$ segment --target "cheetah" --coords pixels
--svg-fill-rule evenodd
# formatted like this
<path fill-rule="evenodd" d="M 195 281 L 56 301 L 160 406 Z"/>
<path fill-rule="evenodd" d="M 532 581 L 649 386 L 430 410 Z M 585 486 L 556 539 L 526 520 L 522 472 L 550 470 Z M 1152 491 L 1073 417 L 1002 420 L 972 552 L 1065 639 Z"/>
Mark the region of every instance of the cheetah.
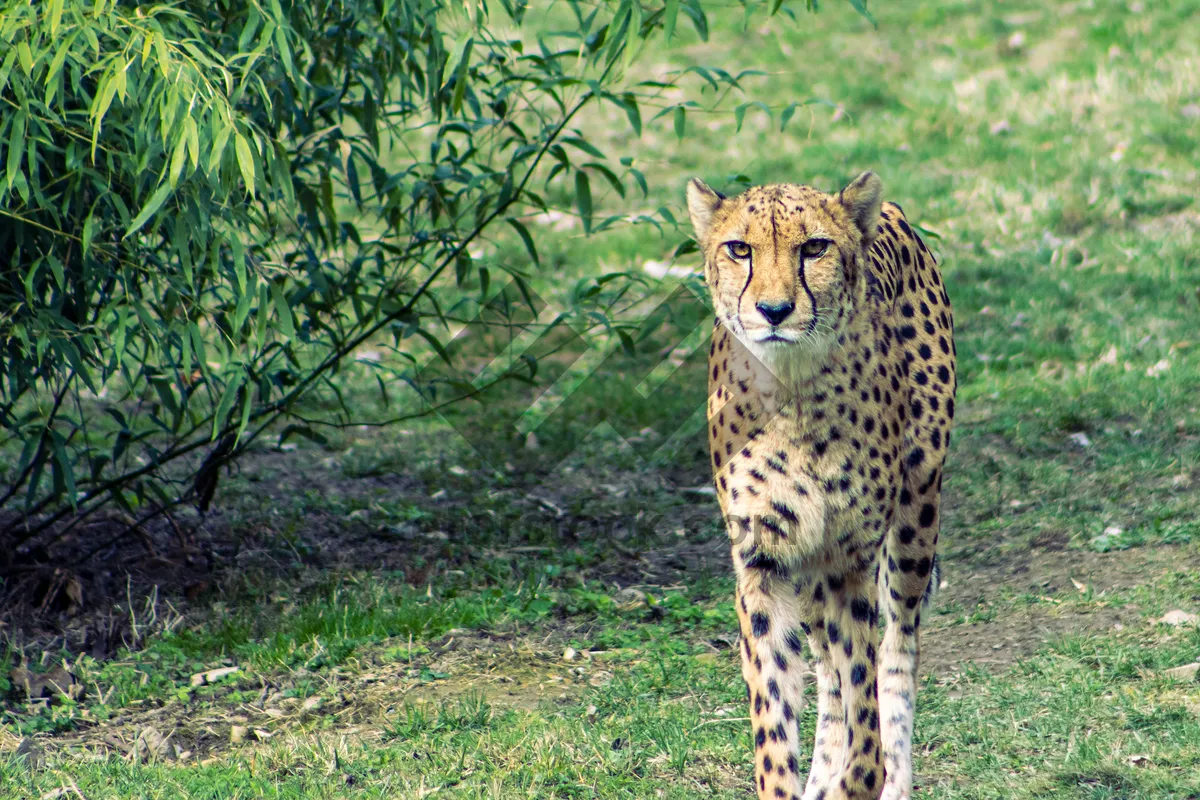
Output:
<path fill-rule="evenodd" d="M 709 443 L 717 495 L 732 543 L 742 671 L 748 689 L 758 798 L 794 800 L 909 799 L 912 793 L 911 749 L 922 607 L 939 582 L 936 558 L 943 467 L 955 410 L 955 350 L 950 302 L 935 260 L 898 205 L 881 201 L 881 179 L 868 171 L 833 196 L 800 184 L 767 185 L 727 198 L 695 178 L 687 186 L 687 201 L 716 315 L 709 359 Z M 798 716 L 802 706 L 805 640 L 813 659 L 817 684 L 817 730 L 807 780 L 802 775 Z M 887 624 L 880 642 L 879 615 Z"/>

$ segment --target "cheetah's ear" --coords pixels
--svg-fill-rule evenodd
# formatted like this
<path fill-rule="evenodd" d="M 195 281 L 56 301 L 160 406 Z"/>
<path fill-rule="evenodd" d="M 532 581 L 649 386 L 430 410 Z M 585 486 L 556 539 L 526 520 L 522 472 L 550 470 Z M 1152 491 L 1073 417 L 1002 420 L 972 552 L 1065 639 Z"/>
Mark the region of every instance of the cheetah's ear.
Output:
<path fill-rule="evenodd" d="M 713 214 L 720 206 L 724 196 L 712 189 L 698 178 L 693 178 L 687 184 L 687 200 L 690 217 L 695 230 L 697 241 L 703 246 L 706 241 L 711 224 Z"/>
<path fill-rule="evenodd" d="M 878 176 L 869 171 L 863 173 L 839 193 L 839 201 L 868 241 L 872 240 L 876 235 L 882 200 L 882 182 Z"/>

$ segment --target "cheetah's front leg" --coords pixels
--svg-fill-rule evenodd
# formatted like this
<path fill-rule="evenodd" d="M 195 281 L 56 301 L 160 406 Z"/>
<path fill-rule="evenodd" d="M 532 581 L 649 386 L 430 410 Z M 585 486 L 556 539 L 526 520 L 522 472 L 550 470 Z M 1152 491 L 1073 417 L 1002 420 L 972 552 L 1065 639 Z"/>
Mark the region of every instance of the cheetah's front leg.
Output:
<path fill-rule="evenodd" d="M 844 711 L 842 704 L 840 681 L 827 653 L 816 665 L 818 699 L 817 724 L 812 762 L 807 782 L 804 800 L 813 800 L 832 779 L 840 774 L 844 765 L 846 731 Z"/>
<path fill-rule="evenodd" d="M 863 576 L 831 576 L 826 580 L 830 601 L 826 608 L 825 633 L 828 639 L 830 659 L 840 682 L 845 731 L 845 743 L 840 774 L 833 776 L 826 787 L 825 800 L 875 800 L 883 789 L 879 719 L 876 685 L 876 655 L 878 640 L 876 603 L 877 592 L 874 580 Z"/>
<path fill-rule="evenodd" d="M 804 663 L 794 591 L 789 582 L 760 570 L 743 568 L 738 576 L 737 606 L 742 638 L 741 654 L 743 677 L 747 683 L 755 753 L 755 785 L 760 800 L 799 800 L 803 787 L 799 766 L 801 757 L 798 716 L 803 704 Z"/>

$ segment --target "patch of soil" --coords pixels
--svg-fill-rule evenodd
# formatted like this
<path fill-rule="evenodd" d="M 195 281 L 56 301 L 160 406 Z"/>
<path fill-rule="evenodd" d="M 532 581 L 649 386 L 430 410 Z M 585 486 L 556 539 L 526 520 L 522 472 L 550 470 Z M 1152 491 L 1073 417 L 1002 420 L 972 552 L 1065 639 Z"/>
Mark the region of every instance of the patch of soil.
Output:
<path fill-rule="evenodd" d="M 1189 568 L 1200 569 L 1200 553 L 1186 548 L 1166 546 L 1103 554 L 1074 550 L 1031 551 L 1008 559 L 1002 564 L 958 568 L 952 559 L 945 564 L 946 586 L 935 596 L 935 607 L 956 604 L 968 610 L 984 605 L 999 587 L 1052 599 L 1085 591 L 1100 596 L 1147 582 L 1164 573 Z M 963 625 L 942 625 L 936 613 L 927 615 L 921 643 L 921 665 L 926 674 L 961 670 L 968 662 L 994 671 L 1020 661 L 1047 643 L 1064 635 L 1111 630 L 1114 626 L 1136 624 L 1140 615 L 1136 605 L 1102 608 L 1086 614 L 1059 613 L 1052 604 L 1040 604 L 1012 611 L 989 621 Z"/>

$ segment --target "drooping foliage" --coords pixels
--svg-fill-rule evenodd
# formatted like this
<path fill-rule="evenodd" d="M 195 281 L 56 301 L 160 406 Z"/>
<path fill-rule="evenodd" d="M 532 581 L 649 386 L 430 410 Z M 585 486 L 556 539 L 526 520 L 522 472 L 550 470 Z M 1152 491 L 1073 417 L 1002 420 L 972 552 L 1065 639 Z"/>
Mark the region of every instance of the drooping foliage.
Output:
<path fill-rule="evenodd" d="M 150 5 L 106 0 L 1 0 L 0 5 L 0 490 L 0 524 L 8 547 L 57 531 L 112 503 L 140 521 L 182 502 L 209 503 L 220 466 L 235 458 L 263 431 L 316 435 L 295 415 L 299 402 L 323 386 L 360 344 L 379 341 L 415 364 L 415 352 L 442 350 L 446 321 L 502 281 L 522 291 L 539 258 L 528 217 L 560 205 L 592 234 L 625 220 L 594 207 L 593 184 L 645 194 L 646 179 L 630 159 L 611 160 L 579 125 L 588 109 L 608 105 L 618 109 L 639 136 L 647 101 L 677 81 L 737 89 L 739 78 L 714 67 L 695 67 L 666 81 L 641 81 L 632 65 L 652 41 L 669 40 L 683 23 L 707 37 L 708 18 L 700 0 L 565 2 L 530 8 L 521 0 L 458 4 L 431 0 L 231 0 Z M 522 267 L 486 265 L 471 257 L 473 243 L 504 236 L 528 253 Z M 608 291 L 585 293 L 574 311 L 602 324 Z M 655 105 L 683 136 L 691 101 Z M 779 13 L 782 4 L 745 2 L 746 12 Z M 537 368 L 526 360 L 511 367 L 530 379 Z M 661 226 L 674 220 L 665 212 L 640 220 Z M 409 381 L 416 372 L 380 376 Z M 740 121 L 751 103 L 733 109 Z"/>

